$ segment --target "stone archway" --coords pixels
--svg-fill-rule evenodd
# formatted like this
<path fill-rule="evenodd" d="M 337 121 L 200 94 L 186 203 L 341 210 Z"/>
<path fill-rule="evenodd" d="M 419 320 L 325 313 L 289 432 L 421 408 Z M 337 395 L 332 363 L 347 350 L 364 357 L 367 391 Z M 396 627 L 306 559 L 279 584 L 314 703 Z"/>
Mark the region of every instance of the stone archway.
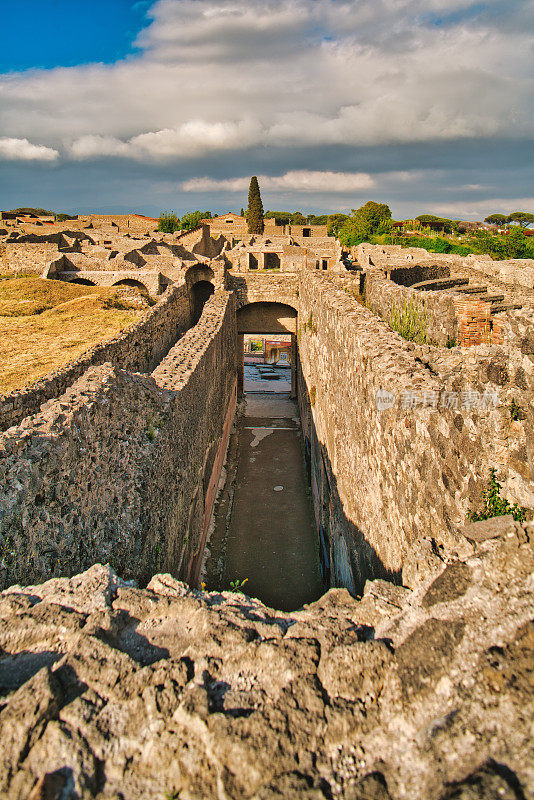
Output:
<path fill-rule="evenodd" d="M 68 283 L 71 283 L 89 286 L 96 286 L 97 284 L 93 281 L 90 280 L 86 278 L 81 277 L 79 278 L 75 278 L 69 279 Z"/>
<path fill-rule="evenodd" d="M 145 284 L 140 281 L 133 279 L 128 278 L 126 279 L 122 279 L 112 284 L 113 287 L 126 287 L 133 288 L 138 290 L 144 294 L 149 294 L 149 291 Z"/>
<path fill-rule="evenodd" d="M 243 304 L 237 311 L 237 325 L 240 351 L 244 351 L 244 334 L 291 334 L 291 396 L 295 398 L 297 389 L 296 372 L 297 350 L 297 319 L 298 313 L 295 307 L 286 303 L 274 301 L 257 300 Z M 244 359 L 240 359 L 240 363 L 238 375 L 238 387 L 241 392 L 244 388 Z"/>
<path fill-rule="evenodd" d="M 239 334 L 250 333 L 290 333 L 294 335 L 297 333 L 297 309 L 285 303 L 268 301 L 257 301 L 242 305 L 237 312 L 237 325 Z"/>
<path fill-rule="evenodd" d="M 214 272 L 209 266 L 198 264 L 189 268 L 185 274 L 186 285 L 189 293 L 191 308 L 191 321 L 192 325 L 196 325 L 200 318 L 205 304 L 209 298 L 214 292 L 215 288 L 213 282 L 214 276 Z"/>

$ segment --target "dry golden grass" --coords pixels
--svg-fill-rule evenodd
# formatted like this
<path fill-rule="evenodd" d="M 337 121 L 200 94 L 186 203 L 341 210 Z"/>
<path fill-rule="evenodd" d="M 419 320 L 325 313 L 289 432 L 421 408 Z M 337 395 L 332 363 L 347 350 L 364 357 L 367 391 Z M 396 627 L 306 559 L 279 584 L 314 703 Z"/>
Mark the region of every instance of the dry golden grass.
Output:
<path fill-rule="evenodd" d="M 33 277 L 0 280 L 0 393 L 9 393 L 61 367 L 78 357 L 91 347 L 116 336 L 119 332 L 133 323 L 142 315 L 143 309 L 135 308 L 123 299 L 119 301 L 115 290 L 45 280 Z"/>

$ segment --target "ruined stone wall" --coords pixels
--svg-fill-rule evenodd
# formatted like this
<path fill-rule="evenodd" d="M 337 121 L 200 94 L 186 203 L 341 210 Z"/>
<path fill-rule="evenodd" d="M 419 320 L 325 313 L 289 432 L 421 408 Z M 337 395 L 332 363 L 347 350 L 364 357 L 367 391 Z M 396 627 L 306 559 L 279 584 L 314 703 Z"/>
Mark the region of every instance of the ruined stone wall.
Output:
<path fill-rule="evenodd" d="M 60 395 L 70 386 L 91 366 L 110 362 L 126 369 L 141 372 L 150 372 L 167 352 L 177 339 L 190 326 L 190 305 L 186 286 L 172 286 L 162 297 L 160 301 L 137 322 L 114 338 L 92 348 L 77 359 L 69 363 L 59 370 L 7 395 L 0 396 L 0 431 L 17 424 L 28 415 L 37 413 L 43 403 Z"/>
<path fill-rule="evenodd" d="M 317 523 L 333 583 L 360 592 L 367 577 L 388 577 L 398 581 L 407 554 L 422 539 L 435 541 L 435 548 L 456 546 L 455 527 L 464 523 L 469 512 L 479 507 L 491 467 L 496 466 L 509 500 L 534 508 L 534 437 L 532 429 L 532 395 L 517 389 L 516 401 L 528 411 L 527 420 L 511 420 L 506 394 L 495 408 L 491 403 L 474 402 L 469 386 L 473 374 L 462 373 L 463 351 L 420 348 L 402 339 L 381 320 L 319 273 L 307 272 L 300 283 L 299 340 L 300 367 L 299 396 Z M 431 351 L 440 355 L 440 368 L 434 368 L 424 356 Z M 483 383 L 470 388 L 485 390 Z"/>
<path fill-rule="evenodd" d="M 425 281 L 435 279 L 445 278 L 450 276 L 450 269 L 449 265 L 431 263 L 427 264 L 423 264 L 419 263 L 406 266 L 394 267 L 390 267 L 386 269 L 386 274 L 394 283 L 404 286 L 411 286 L 414 284 Z"/>
<path fill-rule="evenodd" d="M 394 309 L 399 309 L 411 304 L 416 304 L 418 308 L 424 309 L 426 317 L 427 340 L 441 346 L 445 346 L 459 340 L 458 324 L 453 293 L 444 291 L 436 292 L 426 292 L 413 290 L 407 286 L 398 285 L 386 277 L 381 269 L 370 268 L 365 274 L 365 301 L 369 308 L 385 320 L 389 320 Z M 404 269 L 400 275 L 401 279 L 409 280 L 407 274 L 409 270 Z M 483 304 L 489 308 L 489 304 Z M 469 303 L 468 298 L 465 302 Z"/>
<path fill-rule="evenodd" d="M 5 244 L 5 261 L 8 271 L 19 273 L 23 271 L 40 274 L 51 260 L 58 256 L 59 252 L 58 244 L 50 242 L 30 243 L 8 243 Z"/>
<path fill-rule="evenodd" d="M 99 561 L 112 563 L 121 575 L 144 582 L 160 569 L 187 578 L 198 559 L 209 503 L 223 457 L 223 438 L 231 423 L 236 380 L 236 336 L 234 299 L 222 291 L 207 302 L 201 321 L 175 345 L 151 376 L 133 374 L 108 363 L 88 370 L 63 396 L 50 402 L 43 412 L 33 416 L 0 436 L 0 515 L 0 584 L 38 582 L 55 575 L 70 575 Z"/>
<path fill-rule="evenodd" d="M 299 275 L 295 273 L 278 274 L 270 272 L 263 274 L 254 271 L 243 274 L 226 273 L 226 288 L 231 291 L 235 291 L 238 306 L 254 302 L 275 302 L 289 304 L 296 308 L 298 304 L 299 287 Z"/>

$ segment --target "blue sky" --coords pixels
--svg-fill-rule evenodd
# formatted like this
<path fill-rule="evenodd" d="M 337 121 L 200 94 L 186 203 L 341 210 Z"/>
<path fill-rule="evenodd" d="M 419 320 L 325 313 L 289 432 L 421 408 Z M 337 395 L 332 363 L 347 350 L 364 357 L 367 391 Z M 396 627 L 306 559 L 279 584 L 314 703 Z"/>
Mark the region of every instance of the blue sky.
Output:
<path fill-rule="evenodd" d="M 71 67 L 86 63 L 99 62 L 112 63 L 139 52 L 134 43 L 139 32 L 147 23 L 146 12 L 151 3 L 132 0 L 46 0 L 26 0 L 22 3 L 6 1 L 2 2 L 2 29 L 9 34 L 2 37 L 2 45 L 0 49 L 0 73 L 31 69 L 49 69 L 55 67 Z"/>
<path fill-rule="evenodd" d="M 265 207 L 313 211 L 347 211 L 371 199 L 390 203 L 395 218 L 409 217 L 424 211 L 465 219 L 482 218 L 492 211 L 534 210 L 534 0 L 152 0 L 138 3 L 125 0 L 49 0 L 48 4 L 31 0 L 23 4 L 2 2 L 3 43 L 0 52 L 0 209 L 32 204 L 70 212 L 96 210 L 154 213 L 170 208 L 181 214 L 192 207 L 221 211 L 245 206 L 249 175 L 258 174 Z"/>

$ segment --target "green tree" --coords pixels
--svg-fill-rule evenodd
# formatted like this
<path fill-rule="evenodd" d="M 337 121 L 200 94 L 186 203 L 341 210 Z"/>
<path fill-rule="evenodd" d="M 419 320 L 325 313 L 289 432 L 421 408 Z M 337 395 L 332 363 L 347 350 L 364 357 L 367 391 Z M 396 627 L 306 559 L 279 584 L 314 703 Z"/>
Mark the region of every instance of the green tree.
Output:
<path fill-rule="evenodd" d="M 339 233 L 345 222 L 349 219 L 348 215 L 341 213 L 335 213 L 328 216 L 327 221 L 327 234 L 330 236 L 337 237 Z"/>
<path fill-rule="evenodd" d="M 534 223 L 534 214 L 525 212 L 512 212 L 508 217 L 508 222 L 517 222 L 520 226 L 525 228 Z"/>
<path fill-rule="evenodd" d="M 257 176 L 253 176 L 250 182 L 248 198 L 247 224 L 249 234 L 262 234 L 264 230 L 264 223 L 263 208 Z"/>
<path fill-rule="evenodd" d="M 339 231 L 339 239 L 342 244 L 346 246 L 350 246 L 367 240 L 372 236 L 378 233 L 388 233 L 391 227 L 391 211 L 388 205 L 384 204 L 380 204 L 369 200 L 366 204 L 358 209 L 351 209 L 351 215 L 347 219 Z"/>
<path fill-rule="evenodd" d="M 508 221 L 508 217 L 506 215 L 498 213 L 493 213 L 486 217 L 484 221 L 490 224 L 494 225 L 501 226 L 505 225 Z"/>
<path fill-rule="evenodd" d="M 441 230 L 448 233 L 452 233 L 456 226 L 452 220 L 445 218 L 443 218 L 428 214 L 422 214 L 415 218 L 423 227 L 429 227 L 434 230 Z"/>
<path fill-rule="evenodd" d="M 159 217 L 158 222 L 158 226 L 157 230 L 166 233 L 173 233 L 180 228 L 178 218 L 174 212 L 162 212 Z"/>
<path fill-rule="evenodd" d="M 280 211 L 267 211 L 264 215 L 264 219 L 275 219 L 276 225 L 285 225 L 289 224 L 292 212 Z"/>
<path fill-rule="evenodd" d="M 187 212 L 181 218 L 179 227 L 185 231 L 191 230 L 199 225 L 202 219 L 208 219 L 212 216 L 210 211 L 204 211 L 197 210 L 193 211 Z"/>

